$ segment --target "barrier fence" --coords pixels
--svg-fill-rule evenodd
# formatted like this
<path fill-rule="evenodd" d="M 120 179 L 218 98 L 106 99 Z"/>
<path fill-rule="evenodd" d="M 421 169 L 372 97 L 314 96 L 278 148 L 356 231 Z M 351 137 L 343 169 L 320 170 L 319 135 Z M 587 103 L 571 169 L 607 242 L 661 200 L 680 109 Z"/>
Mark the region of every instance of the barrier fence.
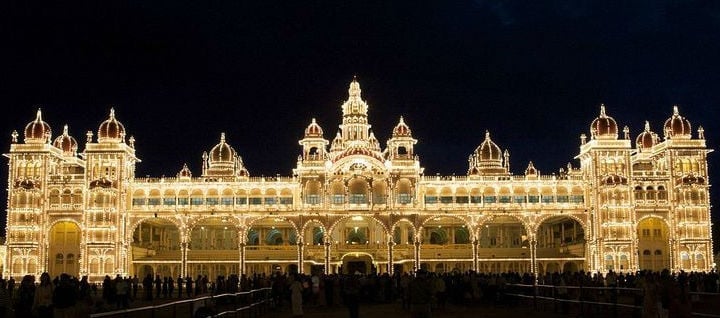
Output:
<path fill-rule="evenodd" d="M 138 318 L 164 318 L 179 317 L 198 318 L 215 317 L 238 318 L 254 318 L 262 316 L 268 309 L 271 298 L 271 288 L 262 288 L 246 292 L 230 293 L 206 296 L 190 299 L 171 302 L 157 305 L 134 308 L 98 313 L 90 315 L 91 318 L 123 318 L 127 317 Z"/>
<path fill-rule="evenodd" d="M 637 288 L 579 286 L 533 285 L 524 284 L 507 284 L 504 295 L 517 298 L 532 306 L 537 310 L 551 311 L 560 313 L 577 314 L 581 316 L 592 315 L 607 317 L 640 317 L 643 310 L 644 293 L 642 289 Z M 715 317 L 720 318 L 720 293 L 689 292 L 692 317 Z"/>

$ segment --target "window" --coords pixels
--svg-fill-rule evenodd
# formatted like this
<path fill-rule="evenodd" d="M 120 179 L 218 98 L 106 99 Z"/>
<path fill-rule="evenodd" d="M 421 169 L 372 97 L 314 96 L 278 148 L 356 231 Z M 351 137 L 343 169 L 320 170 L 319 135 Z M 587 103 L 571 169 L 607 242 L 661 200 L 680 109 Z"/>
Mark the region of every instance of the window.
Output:
<path fill-rule="evenodd" d="M 164 198 L 163 201 L 163 205 L 175 205 L 176 203 L 176 199 L 174 198 Z"/>
<path fill-rule="evenodd" d="M 408 204 L 412 202 L 412 197 L 410 194 L 404 193 L 402 193 L 398 195 L 398 203 L 403 204 Z"/>
<path fill-rule="evenodd" d="M 451 196 L 441 196 L 440 198 L 440 202 L 444 204 L 448 204 L 453 203 L 453 197 Z"/>
<path fill-rule="evenodd" d="M 580 204 L 584 203 L 584 196 L 582 195 L 571 195 L 570 198 L 570 202 L 573 203 Z"/>
<path fill-rule="evenodd" d="M 264 199 L 265 204 L 270 205 L 278 204 L 277 203 L 277 199 L 274 197 L 268 197 Z"/>
<path fill-rule="evenodd" d="M 202 199 L 204 198 L 191 198 L 191 202 L 190 205 L 193 206 L 199 206 L 203 205 L 204 200 Z"/>
<path fill-rule="evenodd" d="M 320 196 L 318 195 L 313 194 L 309 195 L 305 195 L 305 203 L 308 204 L 319 204 L 321 203 Z"/>
<path fill-rule="evenodd" d="M 650 235 L 650 230 L 648 229 L 642 229 L 642 236 L 645 237 L 649 237 Z"/>
<path fill-rule="evenodd" d="M 509 203 L 511 202 L 511 198 L 513 198 L 510 196 L 504 195 L 499 197 L 499 202 L 502 203 Z"/>
<path fill-rule="evenodd" d="M 661 237 L 662 235 L 662 233 L 661 229 L 653 229 L 653 236 L 656 237 Z"/>
<path fill-rule="evenodd" d="M 353 204 L 366 204 L 367 202 L 366 195 L 364 194 L 350 194 L 350 203 Z"/>
<path fill-rule="evenodd" d="M 497 197 L 495 196 L 484 196 L 483 198 L 483 202 L 486 203 L 496 203 L 497 201 Z"/>
<path fill-rule="evenodd" d="M 132 202 L 133 206 L 140 206 L 145 205 L 146 201 L 144 198 L 133 198 Z"/>
<path fill-rule="evenodd" d="M 206 200 L 206 204 L 209 205 L 217 205 L 219 201 L 218 198 L 207 198 Z"/>
<path fill-rule="evenodd" d="M 426 194 L 425 199 L 425 203 L 428 204 L 436 204 L 438 200 L 438 197 L 436 196 L 427 196 Z"/>
<path fill-rule="evenodd" d="M 249 198 L 249 204 L 252 205 L 261 205 L 262 203 L 262 198 L 258 197 L 253 197 Z"/>
<path fill-rule="evenodd" d="M 655 255 L 657 256 L 662 255 L 662 251 L 660 250 L 655 250 L 654 252 L 654 256 Z"/>
<path fill-rule="evenodd" d="M 64 255 L 59 253 L 57 255 L 56 253 L 55 263 L 58 264 L 62 264 L 64 260 Z"/>
<path fill-rule="evenodd" d="M 280 200 L 280 204 L 285 205 L 292 205 L 293 203 L 293 198 L 291 197 L 281 197 Z"/>
<path fill-rule="evenodd" d="M 528 202 L 531 203 L 538 203 L 540 198 L 540 197 L 535 195 L 532 195 L 528 196 Z"/>
<path fill-rule="evenodd" d="M 149 199 L 148 200 L 148 205 L 157 206 L 155 205 L 160 205 L 160 198 L 151 198 Z"/>
<path fill-rule="evenodd" d="M 471 196 L 470 198 L 470 202 L 474 204 L 478 204 L 482 203 L 482 197 L 480 196 Z"/>
<path fill-rule="evenodd" d="M 345 196 L 341 194 L 334 194 L 336 195 L 332 195 L 332 203 L 335 204 L 344 204 L 345 202 Z"/>
<path fill-rule="evenodd" d="M 643 255 L 647 256 L 651 255 L 651 251 L 649 250 L 644 250 L 643 253 Z"/>
<path fill-rule="evenodd" d="M 384 195 L 377 194 L 373 194 L 373 203 L 376 204 L 385 204 L 386 202 L 386 196 Z"/>
<path fill-rule="evenodd" d="M 178 198 L 177 203 L 179 205 L 188 205 L 189 203 L 189 199 L 187 198 Z"/>
<path fill-rule="evenodd" d="M 234 199 L 231 197 L 224 197 L 222 198 L 221 199 L 221 204 L 227 206 L 233 205 Z"/>
<path fill-rule="evenodd" d="M 467 203 L 469 202 L 469 198 L 465 196 L 460 196 L 462 197 L 456 197 L 456 203 L 468 204 Z"/>
<path fill-rule="evenodd" d="M 514 196 L 513 198 L 513 202 L 516 203 L 521 204 L 526 203 L 526 197 L 524 196 Z"/>
<path fill-rule="evenodd" d="M 239 205 L 246 205 L 247 203 L 247 198 L 245 197 L 237 197 L 235 200 L 236 204 Z"/>
<path fill-rule="evenodd" d="M 569 201 L 569 196 L 565 195 L 560 195 L 562 196 L 557 196 L 557 202 L 560 203 L 568 203 Z"/>
<path fill-rule="evenodd" d="M 554 201 L 554 196 L 549 195 L 547 196 L 543 195 L 542 198 L 542 203 L 547 203 L 545 204 L 553 203 Z"/>

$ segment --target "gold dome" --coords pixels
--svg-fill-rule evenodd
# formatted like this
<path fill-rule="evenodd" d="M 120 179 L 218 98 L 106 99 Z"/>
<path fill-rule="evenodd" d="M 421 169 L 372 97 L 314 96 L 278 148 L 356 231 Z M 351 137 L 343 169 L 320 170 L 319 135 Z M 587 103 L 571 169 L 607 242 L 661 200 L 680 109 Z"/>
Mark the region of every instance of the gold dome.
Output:
<path fill-rule="evenodd" d="M 665 121 L 664 126 L 665 139 L 677 138 L 682 139 L 691 139 L 691 125 L 689 121 L 684 117 L 679 114 L 678 106 L 673 106 L 673 115 Z"/>

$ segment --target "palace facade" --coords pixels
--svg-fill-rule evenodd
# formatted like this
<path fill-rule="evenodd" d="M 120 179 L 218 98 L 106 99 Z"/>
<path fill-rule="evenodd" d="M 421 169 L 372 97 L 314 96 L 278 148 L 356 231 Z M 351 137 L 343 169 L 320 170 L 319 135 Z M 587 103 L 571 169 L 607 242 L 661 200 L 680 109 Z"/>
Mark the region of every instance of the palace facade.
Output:
<path fill-rule="evenodd" d="M 342 124 L 331 141 L 314 119 L 307 127 L 299 143 L 301 151 L 291 176 L 253 177 L 225 134 L 219 133 L 219 142 L 202 156 L 202 170 L 194 173 L 184 166 L 174 178 L 137 178 L 135 139 L 129 136 L 113 110 L 94 133 L 88 130 L 83 151 L 66 126 L 56 139 L 38 109 L 36 118 L 25 127 L 23 137 L 13 131 L 9 159 L 6 256 L 3 276 L 41 273 L 87 275 L 94 281 L 114 275 L 208 276 L 283 271 L 342 273 L 411 271 L 420 267 L 433 271 L 527 272 L 586 271 L 592 272 L 654 270 L 706 271 L 713 268 L 707 156 L 709 152 L 702 127 L 693 132 L 689 121 L 675 108 L 661 127 L 662 137 L 648 123 L 634 139 L 601 106 L 599 114 L 590 124 L 588 133 L 581 135 L 576 167 L 569 164 L 557 173 L 541 174 L 530 161 L 522 174 L 511 173 L 509 152 L 495 143 L 489 132 L 468 159 L 468 170 L 464 176 L 427 176 L 414 149 L 417 142 L 401 116 L 384 148 L 370 129 L 367 103 L 362 100 L 359 82 L 351 81 L 348 98 L 342 105 Z"/>

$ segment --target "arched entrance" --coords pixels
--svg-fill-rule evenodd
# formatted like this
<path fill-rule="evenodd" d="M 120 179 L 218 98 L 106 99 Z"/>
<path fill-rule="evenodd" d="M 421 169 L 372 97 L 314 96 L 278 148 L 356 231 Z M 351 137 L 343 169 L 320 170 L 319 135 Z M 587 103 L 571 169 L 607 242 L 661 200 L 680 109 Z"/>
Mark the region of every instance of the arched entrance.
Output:
<path fill-rule="evenodd" d="M 349 253 L 342 256 L 341 273 L 346 274 L 368 274 L 373 273 L 376 271 L 375 267 L 373 263 L 373 259 L 371 255 L 367 253 Z"/>
<path fill-rule="evenodd" d="M 199 220 L 192 228 L 190 232 L 189 245 L 189 249 L 187 255 L 187 274 L 194 278 L 199 275 L 206 276 L 210 279 L 214 279 L 219 275 L 225 276 L 229 274 L 239 274 L 238 237 L 238 229 L 229 217 L 225 216 L 216 216 Z"/>
<path fill-rule="evenodd" d="M 424 262 L 429 263 L 427 270 L 437 272 L 447 272 L 446 263 L 451 261 L 460 266 L 459 270 L 464 272 L 473 269 L 473 249 L 471 235 L 465 220 L 457 217 L 443 216 L 437 216 L 425 221 L 420 231 L 422 242 L 420 249 L 420 259 Z"/>
<path fill-rule="evenodd" d="M 334 243 L 331 250 L 331 258 L 339 259 L 348 255 L 361 255 L 365 254 L 377 261 L 378 269 L 382 271 L 386 270 L 387 258 L 387 233 L 383 224 L 373 217 L 357 215 L 345 218 L 337 222 L 331 229 L 331 238 Z M 343 265 L 343 272 L 346 272 L 345 264 L 341 262 L 335 262 L 335 265 Z M 368 265 L 366 271 L 376 270 Z M 335 272 L 335 269 L 331 268 L 331 272 Z"/>
<path fill-rule="evenodd" d="M 49 252 L 49 274 L 53 277 L 58 276 L 64 272 L 73 276 L 78 276 L 79 272 L 80 244 L 80 228 L 76 223 L 68 221 L 59 222 L 52 226 L 50 231 Z"/>
<path fill-rule="evenodd" d="M 637 226 L 638 246 L 638 257 L 640 269 L 645 270 L 659 271 L 670 268 L 670 260 L 668 251 L 669 233 L 667 225 L 662 219 L 655 217 L 649 217 L 640 221 Z"/>
<path fill-rule="evenodd" d="M 530 262 L 531 258 L 530 251 L 527 240 L 528 236 L 525 226 L 517 218 L 509 216 L 495 216 L 482 224 L 478 232 L 478 248 L 479 272 L 501 273 L 510 271 L 523 272 L 530 272 Z"/>

